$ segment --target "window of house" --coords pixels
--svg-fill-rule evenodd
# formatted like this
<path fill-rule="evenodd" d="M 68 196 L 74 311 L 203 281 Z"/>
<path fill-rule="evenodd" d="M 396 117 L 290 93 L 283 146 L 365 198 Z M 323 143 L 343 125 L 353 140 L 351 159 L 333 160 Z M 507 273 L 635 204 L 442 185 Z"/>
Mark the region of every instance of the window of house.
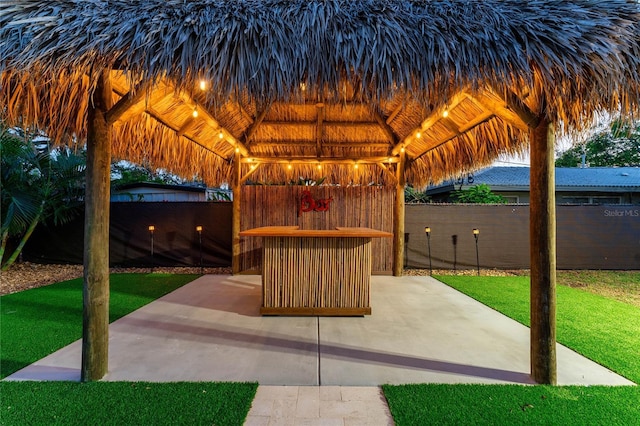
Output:
<path fill-rule="evenodd" d="M 621 202 L 621 198 L 619 197 L 605 196 L 600 197 L 596 196 L 595 197 L 591 197 L 591 203 L 594 204 L 620 204 Z"/>
<path fill-rule="evenodd" d="M 577 197 L 563 196 L 561 198 L 563 204 L 621 204 L 621 198 L 614 196 L 591 196 Z"/>

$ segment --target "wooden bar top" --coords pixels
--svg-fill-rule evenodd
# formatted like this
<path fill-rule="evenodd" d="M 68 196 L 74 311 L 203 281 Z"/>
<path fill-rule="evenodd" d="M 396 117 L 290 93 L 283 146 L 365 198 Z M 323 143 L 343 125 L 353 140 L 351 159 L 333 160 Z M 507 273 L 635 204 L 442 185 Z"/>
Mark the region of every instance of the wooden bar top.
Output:
<path fill-rule="evenodd" d="M 356 227 L 338 227 L 332 230 L 321 230 L 299 229 L 299 226 L 268 226 L 245 230 L 240 232 L 240 236 L 257 237 L 332 237 L 337 238 L 344 237 L 377 238 L 392 238 L 394 234 L 386 232 L 370 228 Z"/>

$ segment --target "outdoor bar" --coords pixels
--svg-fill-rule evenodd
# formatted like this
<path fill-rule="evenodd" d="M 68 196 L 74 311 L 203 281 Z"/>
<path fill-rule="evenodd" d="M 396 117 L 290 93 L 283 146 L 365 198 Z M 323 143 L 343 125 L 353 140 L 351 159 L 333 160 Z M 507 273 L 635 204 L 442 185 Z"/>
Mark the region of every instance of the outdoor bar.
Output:
<path fill-rule="evenodd" d="M 264 315 L 354 316 L 367 315 L 371 314 L 370 297 L 370 285 L 372 265 L 371 238 L 393 238 L 392 233 L 366 228 L 338 227 L 332 230 L 313 230 L 301 229 L 297 226 L 268 226 L 241 231 L 239 235 L 250 237 L 262 237 L 262 304 L 260 312 Z"/>

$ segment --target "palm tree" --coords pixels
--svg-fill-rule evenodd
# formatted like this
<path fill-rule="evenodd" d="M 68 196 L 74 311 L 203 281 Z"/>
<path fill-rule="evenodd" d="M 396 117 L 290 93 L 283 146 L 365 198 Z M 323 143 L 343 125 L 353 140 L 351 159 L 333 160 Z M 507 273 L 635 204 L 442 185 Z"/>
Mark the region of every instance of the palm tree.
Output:
<path fill-rule="evenodd" d="M 0 128 L 0 192 L 1 196 L 0 263 L 2 270 L 6 270 L 14 263 L 38 224 L 52 220 L 56 224 L 65 223 L 72 219 L 80 210 L 83 201 L 85 160 L 64 148 L 50 152 L 48 149 L 43 152 L 36 149 L 31 140 L 11 134 L 4 128 Z M 4 259 L 7 243 L 11 238 L 18 242 L 16 247 L 8 258 Z"/>

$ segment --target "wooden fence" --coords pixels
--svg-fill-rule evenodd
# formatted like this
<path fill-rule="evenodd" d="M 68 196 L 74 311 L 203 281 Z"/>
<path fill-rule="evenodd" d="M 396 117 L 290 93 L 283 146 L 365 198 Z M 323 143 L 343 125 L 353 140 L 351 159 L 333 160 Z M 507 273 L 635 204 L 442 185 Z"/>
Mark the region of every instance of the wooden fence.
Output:
<path fill-rule="evenodd" d="M 429 268 L 428 243 L 424 229 L 428 225 L 431 229 L 431 259 L 433 268 L 454 269 L 474 269 L 479 259 L 480 268 L 517 269 L 530 268 L 529 237 L 529 205 L 467 205 L 425 204 L 420 205 L 407 205 L 405 225 L 405 265 L 410 268 Z M 608 269 L 613 270 L 640 269 L 640 205 L 556 205 L 557 225 L 557 269 Z M 477 258 L 473 228 L 479 229 Z"/>

